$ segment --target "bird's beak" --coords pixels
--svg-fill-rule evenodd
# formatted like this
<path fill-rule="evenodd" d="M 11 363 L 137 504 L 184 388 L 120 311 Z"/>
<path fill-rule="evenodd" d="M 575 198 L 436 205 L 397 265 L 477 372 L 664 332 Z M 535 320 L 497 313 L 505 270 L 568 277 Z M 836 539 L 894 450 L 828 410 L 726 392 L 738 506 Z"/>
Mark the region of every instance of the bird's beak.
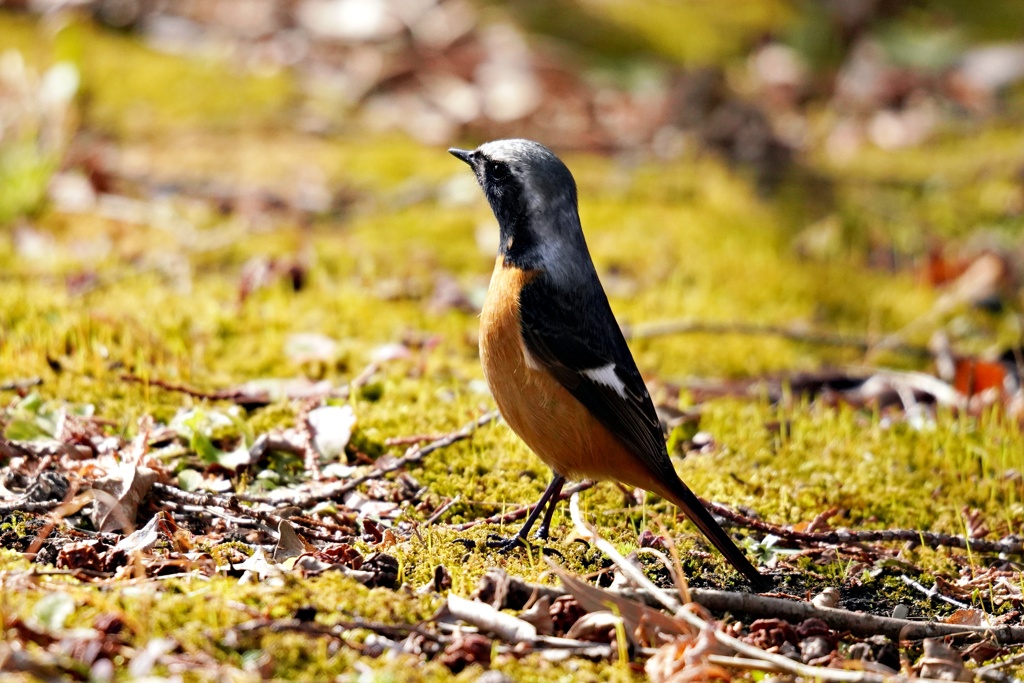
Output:
<path fill-rule="evenodd" d="M 455 157 L 463 161 L 471 166 L 473 165 L 473 151 L 456 148 L 451 148 L 447 151 Z"/>

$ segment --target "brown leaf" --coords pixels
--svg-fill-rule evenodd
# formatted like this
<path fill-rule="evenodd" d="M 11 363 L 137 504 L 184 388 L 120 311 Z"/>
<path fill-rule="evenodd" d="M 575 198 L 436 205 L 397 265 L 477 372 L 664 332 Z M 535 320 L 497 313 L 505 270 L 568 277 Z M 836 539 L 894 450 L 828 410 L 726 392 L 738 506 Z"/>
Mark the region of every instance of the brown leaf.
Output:
<path fill-rule="evenodd" d="M 491 640 L 481 635 L 472 633 L 462 634 L 456 634 L 454 641 L 447 645 L 439 660 L 454 673 L 459 673 L 469 666 L 479 664 L 485 667 L 490 666 L 492 646 Z"/>
<path fill-rule="evenodd" d="M 984 617 L 984 612 L 971 608 L 962 608 L 958 609 L 943 620 L 945 623 L 974 626 L 979 626 L 983 625 Z"/>
<path fill-rule="evenodd" d="M 589 612 L 609 610 L 621 616 L 626 625 L 628 633 L 633 634 L 645 642 L 653 644 L 660 642 L 661 636 L 691 633 L 693 629 L 685 622 L 656 610 L 636 601 L 628 599 L 589 584 L 574 576 L 555 564 L 549 562 L 549 565 L 565 586 L 576 598 L 582 608 Z"/>
<path fill-rule="evenodd" d="M 942 640 L 937 638 L 924 640 L 924 655 L 918 663 L 919 669 L 919 675 L 923 678 L 968 682 L 974 679 L 973 673 L 965 669 L 960 655 L 949 645 Z"/>
<path fill-rule="evenodd" d="M 563 634 L 567 632 L 586 612 L 580 605 L 574 596 L 568 595 L 556 598 L 551 605 L 550 614 L 555 632 Z"/>
<path fill-rule="evenodd" d="M 372 578 L 364 584 L 371 588 L 378 587 L 396 588 L 398 584 L 399 568 L 398 560 L 393 556 L 385 553 L 377 552 L 366 557 L 362 570 L 372 573 Z"/>
<path fill-rule="evenodd" d="M 551 614 L 551 598 L 546 595 L 542 595 L 537 600 L 529 609 L 523 611 L 518 617 L 536 627 L 538 633 L 542 635 L 552 635 L 554 632 L 554 623 Z"/>
<path fill-rule="evenodd" d="M 66 544 L 58 553 L 56 567 L 63 569 L 85 569 L 95 571 L 102 571 L 103 564 L 97 549 L 98 541 L 92 540 Z"/>
<path fill-rule="evenodd" d="M 576 622 L 567 634 L 567 638 L 592 642 L 605 643 L 615 643 L 618 637 L 617 632 L 620 627 L 624 623 L 622 617 L 616 615 L 609 611 L 597 611 L 586 614 Z"/>
<path fill-rule="evenodd" d="M 296 557 L 304 553 L 313 551 L 316 549 L 308 543 L 297 534 L 291 523 L 286 520 L 282 520 L 278 527 L 279 538 L 272 554 L 272 558 L 275 563 L 279 563 L 293 557 Z"/>
<path fill-rule="evenodd" d="M 713 630 L 705 629 L 698 636 L 688 635 L 678 636 L 668 643 L 662 645 L 646 664 L 644 669 L 652 683 L 687 683 L 691 681 L 732 680 L 730 673 L 722 667 L 705 661 L 709 654 L 729 655 L 729 650 L 718 641 Z"/>
<path fill-rule="evenodd" d="M 343 543 L 339 543 L 327 547 L 320 551 L 316 551 L 311 554 L 323 561 L 338 564 L 342 564 L 353 569 L 361 569 L 364 559 L 362 555 L 350 545 Z"/>
<path fill-rule="evenodd" d="M 97 494 L 92 514 L 94 526 L 102 532 L 112 532 L 124 529 L 134 530 L 138 507 L 159 477 L 157 472 L 148 468 L 122 464 L 114 474 L 94 482 L 93 487 Z M 98 492 L 103 492 L 110 495 L 103 495 Z"/>
<path fill-rule="evenodd" d="M 965 396 L 970 397 L 994 389 L 999 395 L 1003 392 L 1007 375 L 1007 367 L 999 362 L 991 362 L 972 357 L 954 357 L 954 370 L 953 385 L 956 390 Z"/>

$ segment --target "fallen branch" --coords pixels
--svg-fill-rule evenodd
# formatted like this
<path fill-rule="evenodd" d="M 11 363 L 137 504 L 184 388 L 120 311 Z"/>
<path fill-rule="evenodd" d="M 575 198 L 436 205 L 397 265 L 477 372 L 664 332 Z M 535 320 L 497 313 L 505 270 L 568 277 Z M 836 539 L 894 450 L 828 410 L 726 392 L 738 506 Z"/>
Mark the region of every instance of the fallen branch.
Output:
<path fill-rule="evenodd" d="M 289 504 L 303 507 L 342 496 L 369 481 L 381 478 L 387 474 L 406 467 L 421 460 L 434 452 L 471 437 L 477 429 L 498 418 L 498 411 L 492 411 L 469 423 L 459 430 L 450 433 L 422 447 L 412 446 L 405 455 L 389 462 L 383 466 L 377 467 L 362 476 L 324 486 L 315 492 L 276 496 L 271 499 L 263 498 L 247 497 L 246 500 L 271 503 L 277 505 Z"/>
<path fill-rule="evenodd" d="M 485 602 L 479 600 L 467 599 L 451 594 L 444 605 L 434 617 L 435 621 L 444 617 L 450 617 L 470 625 L 482 632 L 490 634 L 514 648 L 525 644 L 541 650 L 558 650 L 574 654 L 584 653 L 588 656 L 610 657 L 615 649 L 615 644 L 598 643 L 566 637 L 551 636 L 540 634 L 535 626 L 521 618 L 502 612 Z M 447 624 L 439 622 L 439 627 L 445 628 Z"/>
<path fill-rule="evenodd" d="M 672 595 L 655 585 L 645 576 L 640 568 L 625 559 L 609 542 L 604 539 L 591 527 L 585 523 L 579 510 L 578 495 L 570 500 L 570 509 L 577 533 L 588 539 L 609 556 L 618 569 L 636 586 L 653 597 L 664 607 L 673 613 L 675 617 L 702 631 L 711 630 L 718 641 L 741 655 L 762 661 L 787 673 L 810 679 L 843 683 L 885 683 L 895 681 L 925 681 L 930 679 L 886 675 L 872 672 L 837 669 L 807 665 L 779 654 L 771 653 L 732 636 L 719 629 L 690 610 L 683 607 Z M 978 629 L 978 632 L 998 638 L 1001 631 L 1014 631 L 1009 626 L 993 629 Z M 750 598 L 763 597 L 749 594 L 734 594 Z M 1019 637 L 1024 637 L 1024 628 L 1018 628 Z M 971 630 L 963 627 L 957 627 L 962 632 Z M 945 623 L 937 626 L 952 626 Z"/>
<path fill-rule="evenodd" d="M 384 445 L 388 447 L 403 446 L 408 446 L 437 440 L 442 438 L 446 435 L 430 434 L 419 434 L 415 435 L 395 437 L 389 437 L 384 440 Z"/>
<path fill-rule="evenodd" d="M 456 495 L 455 497 L 451 498 L 435 510 L 433 514 L 424 522 L 424 526 L 430 526 L 437 522 L 442 516 L 456 504 L 461 501 L 461 495 Z"/>
<path fill-rule="evenodd" d="M 294 632 L 314 636 L 323 636 L 341 638 L 348 630 L 369 630 L 389 638 L 404 638 L 413 633 L 435 642 L 444 642 L 448 639 L 431 632 L 419 624 L 388 624 L 359 619 L 344 620 L 328 626 L 312 621 L 304 621 L 297 619 L 272 619 L 264 617 L 258 617 L 231 628 L 239 632 L 255 632 L 268 631 L 274 633 Z"/>
<path fill-rule="evenodd" d="M 0 515 L 5 515 L 17 512 L 28 513 L 44 513 L 49 512 L 59 507 L 63 504 L 63 500 L 31 501 L 17 500 L 10 503 L 0 503 Z"/>
<path fill-rule="evenodd" d="M 1003 645 L 1019 644 L 1024 643 L 1024 626 L 970 626 L 929 621 L 916 621 L 879 616 L 837 608 L 819 607 L 811 603 L 737 592 L 690 588 L 693 601 L 716 613 L 741 613 L 756 617 L 771 618 L 776 617 L 796 622 L 812 618 L 819 618 L 836 631 L 848 631 L 857 636 L 884 635 L 896 641 L 905 640 L 918 640 L 935 637 L 975 635 L 993 638 Z"/>
<path fill-rule="evenodd" d="M 533 642 L 538 634 L 536 627 L 522 619 L 500 611 L 486 603 L 474 600 L 467 599 L 451 594 L 448 598 L 443 610 L 456 619 L 469 623 L 484 631 L 492 634 L 498 638 L 513 645 L 525 642 Z"/>
<path fill-rule="evenodd" d="M 867 352 L 875 348 L 877 344 L 863 337 L 810 330 L 795 326 L 762 325 L 747 323 L 719 323 L 681 319 L 647 323 L 623 327 L 623 334 L 628 340 L 645 339 L 661 336 L 684 334 L 736 335 L 753 336 L 773 336 L 796 342 L 827 346 L 854 348 L 862 352 Z M 904 344 L 890 343 L 887 349 L 918 357 L 930 358 L 930 351 L 925 347 Z"/>
<path fill-rule="evenodd" d="M 166 484 L 154 483 L 152 490 L 153 494 L 205 508 L 221 508 L 232 512 L 239 516 L 252 518 L 260 521 L 267 527 L 265 531 L 276 538 L 278 534 L 277 530 L 284 518 L 278 515 L 259 509 L 243 506 L 238 498 L 232 495 L 222 496 L 198 492 L 188 492 Z M 317 539 L 335 542 L 351 540 L 351 535 L 342 536 L 337 532 L 329 532 L 320 529 L 321 524 L 310 525 L 308 519 L 300 518 L 293 518 L 289 521 L 303 523 L 303 533 Z"/>
<path fill-rule="evenodd" d="M 262 397 L 269 404 L 269 391 L 258 394 L 235 389 L 208 391 L 158 378 L 143 377 L 130 373 L 121 373 L 120 380 L 155 387 L 169 391 L 186 394 L 191 397 L 206 400 L 224 400 L 236 402 L 243 398 L 249 402 Z"/>
<path fill-rule="evenodd" d="M 931 637 L 973 635 L 996 636 L 1003 645 L 1024 643 L 1024 627 L 1016 626 L 983 627 L 882 617 L 838 608 L 819 607 L 810 602 L 741 592 L 689 587 L 689 592 L 692 600 L 713 613 L 722 614 L 744 615 L 756 618 L 778 618 L 797 623 L 812 618 L 822 619 L 832 630 L 847 631 L 858 636 L 884 635 L 894 640 L 918 640 Z M 489 574 L 483 578 L 477 590 L 480 594 L 501 596 L 502 600 L 493 606 L 500 608 L 517 608 L 522 606 L 503 600 L 509 596 L 548 595 L 552 600 L 568 593 L 564 589 L 530 582 L 505 574 Z M 659 604 L 655 596 L 641 589 L 607 590 L 622 597 L 639 600 L 653 606 Z"/>
<path fill-rule="evenodd" d="M 229 401 L 245 407 L 255 407 L 269 405 L 275 398 L 275 394 L 265 389 L 243 387 L 208 391 L 158 378 L 144 377 L 130 373 L 121 373 L 120 380 L 150 386 L 178 393 L 182 393 L 194 398 L 213 401 Z M 347 398 L 350 394 L 350 386 L 358 386 L 354 380 L 350 385 L 338 387 L 322 388 L 318 385 L 310 386 L 308 391 L 294 391 L 286 393 L 284 397 L 289 400 L 334 398 Z"/>
<path fill-rule="evenodd" d="M 702 503 L 714 514 L 738 526 L 773 535 L 785 540 L 800 544 L 820 543 L 834 545 L 875 542 L 902 542 L 925 545 L 931 548 L 950 547 L 968 550 L 975 552 L 1014 555 L 1024 555 L 1024 541 L 989 541 L 930 531 L 907 529 L 875 530 L 862 530 L 858 531 L 840 530 L 824 532 L 800 532 L 756 519 L 716 503 L 701 499 Z"/>
<path fill-rule="evenodd" d="M 321 455 L 315 444 L 315 429 L 309 420 L 309 414 L 320 403 L 320 399 L 307 399 L 301 402 L 296 421 L 302 447 L 305 471 L 313 482 L 319 482 L 321 478 L 321 471 L 319 465 Z"/>
<path fill-rule="evenodd" d="M 947 603 L 961 609 L 974 609 L 972 606 L 949 597 L 939 592 L 937 583 L 930 589 L 918 582 L 905 575 L 901 575 L 900 578 L 905 585 L 919 591 L 929 598 L 934 598 Z"/>

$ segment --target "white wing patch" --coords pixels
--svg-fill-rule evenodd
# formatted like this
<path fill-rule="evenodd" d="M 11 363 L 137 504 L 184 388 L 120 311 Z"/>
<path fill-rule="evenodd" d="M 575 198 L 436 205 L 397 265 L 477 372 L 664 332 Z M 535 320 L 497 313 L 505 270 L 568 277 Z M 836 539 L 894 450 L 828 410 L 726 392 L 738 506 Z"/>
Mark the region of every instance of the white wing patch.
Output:
<path fill-rule="evenodd" d="M 615 371 L 616 366 L 613 362 L 598 368 L 583 370 L 582 374 L 595 383 L 603 385 L 612 389 L 623 398 L 627 398 L 626 387 Z"/>

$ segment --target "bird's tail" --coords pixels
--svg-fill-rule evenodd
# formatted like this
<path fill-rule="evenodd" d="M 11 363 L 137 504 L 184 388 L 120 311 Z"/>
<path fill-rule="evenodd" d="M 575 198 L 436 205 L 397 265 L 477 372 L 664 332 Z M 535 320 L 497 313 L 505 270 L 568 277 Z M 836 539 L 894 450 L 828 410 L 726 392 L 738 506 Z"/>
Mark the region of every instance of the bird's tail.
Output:
<path fill-rule="evenodd" d="M 660 482 L 662 490 L 657 492 L 678 506 L 691 521 L 696 525 L 737 571 L 744 575 L 757 592 L 766 592 L 773 587 L 771 580 L 756 569 L 690 489 L 677 477 L 675 482 Z"/>

